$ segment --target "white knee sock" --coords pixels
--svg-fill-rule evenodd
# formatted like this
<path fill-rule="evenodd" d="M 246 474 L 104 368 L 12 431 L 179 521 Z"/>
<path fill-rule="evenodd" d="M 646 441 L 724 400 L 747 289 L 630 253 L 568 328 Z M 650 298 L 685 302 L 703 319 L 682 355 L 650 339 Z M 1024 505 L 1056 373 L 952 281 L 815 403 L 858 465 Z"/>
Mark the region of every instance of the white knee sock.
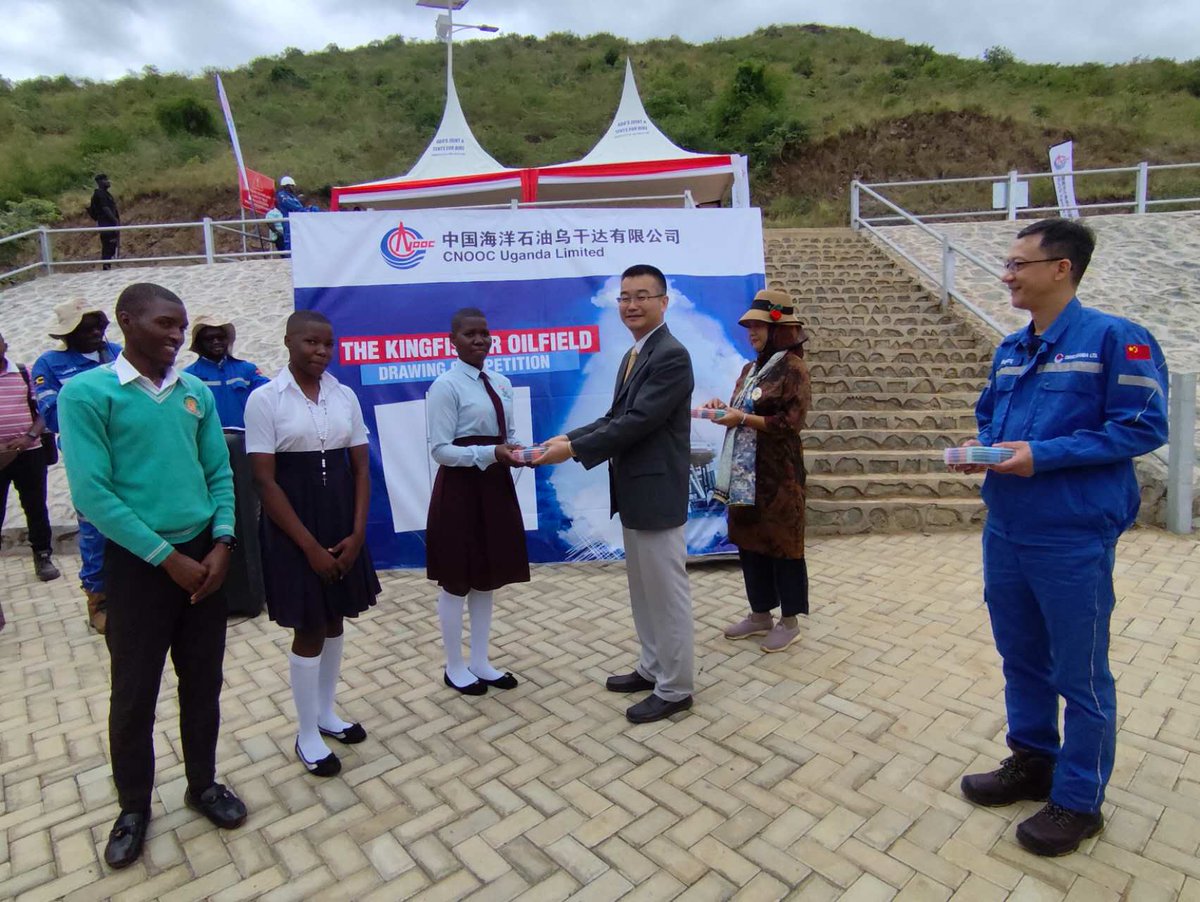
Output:
<path fill-rule="evenodd" d="M 467 597 L 470 619 L 470 670 L 478 679 L 495 680 L 500 678 L 505 674 L 495 669 L 489 661 L 488 646 L 493 606 L 493 593 L 471 590 Z"/>
<path fill-rule="evenodd" d="M 332 732 L 339 732 L 353 725 L 345 721 L 335 713 L 334 704 L 337 685 L 339 679 L 344 645 L 344 635 L 326 638 L 319 659 L 319 701 L 318 726 Z"/>
<path fill-rule="evenodd" d="M 446 672 L 450 679 L 456 686 L 463 687 L 473 684 L 476 680 L 464 662 L 462 651 L 462 634 L 465 597 L 453 595 L 442 589 L 438 597 L 438 611 L 446 657 Z"/>
<path fill-rule="evenodd" d="M 297 712 L 299 725 L 298 736 L 301 751 L 306 761 L 315 762 L 327 757 L 330 753 L 318 730 L 319 696 L 319 675 L 320 657 L 304 657 L 288 652 L 292 693 Z"/>

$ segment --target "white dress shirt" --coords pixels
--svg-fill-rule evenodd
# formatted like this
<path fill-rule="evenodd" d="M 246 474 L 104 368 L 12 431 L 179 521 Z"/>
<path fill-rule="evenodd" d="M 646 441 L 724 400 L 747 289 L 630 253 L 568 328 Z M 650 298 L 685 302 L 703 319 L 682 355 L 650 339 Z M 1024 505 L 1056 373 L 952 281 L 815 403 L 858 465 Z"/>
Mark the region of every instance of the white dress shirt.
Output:
<path fill-rule="evenodd" d="M 178 371 L 172 366 L 167 366 L 161 385 L 157 385 L 150 379 L 138 371 L 121 353 L 114 359 L 113 368 L 122 387 L 132 382 L 155 398 L 163 398 L 179 379 Z"/>
<path fill-rule="evenodd" d="M 324 450 L 330 450 L 367 444 L 368 439 L 360 404 L 354 393 L 326 371 L 320 378 L 318 400 L 315 404 L 306 396 L 294 379 L 289 367 L 285 366 L 273 381 L 250 394 L 245 413 L 247 453 L 280 453 L 321 451 L 322 445 L 319 435 L 322 428 L 326 431 Z"/>
<path fill-rule="evenodd" d="M 454 446 L 454 439 L 469 436 L 497 436 L 499 429 L 494 405 L 480 378 L 481 371 L 457 359 L 433 383 L 426 397 L 427 428 L 432 457 L 438 464 L 446 466 L 475 466 L 483 470 L 496 462 L 495 445 Z M 516 444 L 512 384 L 503 374 L 489 371 L 486 376 L 501 401 L 507 426 L 506 444 Z"/>

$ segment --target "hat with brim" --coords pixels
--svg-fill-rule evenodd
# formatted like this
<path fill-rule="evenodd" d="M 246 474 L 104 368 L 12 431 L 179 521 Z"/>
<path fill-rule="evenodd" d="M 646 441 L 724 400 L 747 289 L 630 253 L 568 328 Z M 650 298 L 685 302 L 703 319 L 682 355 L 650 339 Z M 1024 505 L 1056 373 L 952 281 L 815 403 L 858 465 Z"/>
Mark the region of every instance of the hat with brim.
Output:
<path fill-rule="evenodd" d="M 198 340 L 201 330 L 205 328 L 219 328 L 226 333 L 227 353 L 231 350 L 236 338 L 236 330 L 233 322 L 223 321 L 214 315 L 206 314 L 200 314 L 193 320 L 192 329 L 192 339 L 190 350 L 200 355 L 201 351 L 198 347 Z"/>
<path fill-rule="evenodd" d="M 764 289 L 757 292 L 749 309 L 739 318 L 738 323 L 745 326 L 752 322 L 761 322 L 771 325 L 802 325 L 797 315 L 796 306 L 786 291 Z"/>
<path fill-rule="evenodd" d="M 50 338 L 63 339 L 77 329 L 86 315 L 97 314 L 107 317 L 103 310 L 99 305 L 81 298 L 74 298 L 56 306 L 54 310 L 55 318 L 48 331 Z"/>

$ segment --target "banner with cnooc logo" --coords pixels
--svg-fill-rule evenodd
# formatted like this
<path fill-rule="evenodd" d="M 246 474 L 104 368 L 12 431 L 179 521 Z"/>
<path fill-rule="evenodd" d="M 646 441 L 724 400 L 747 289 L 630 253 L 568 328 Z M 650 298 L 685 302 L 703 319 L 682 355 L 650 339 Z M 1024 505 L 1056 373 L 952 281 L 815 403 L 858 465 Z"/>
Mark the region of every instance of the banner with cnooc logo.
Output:
<path fill-rule="evenodd" d="M 358 394 L 370 432 L 373 490 L 367 537 L 378 567 L 422 567 L 427 506 L 437 466 L 429 455 L 424 399 L 432 381 L 456 358 L 448 336 L 451 314 L 463 306 L 484 310 L 494 339 L 487 366 L 506 375 L 515 386 L 517 430 L 523 444 L 531 444 L 593 420 L 607 412 L 619 362 L 633 341 L 618 315 L 619 274 L 630 265 L 649 262 L 667 273 L 670 301 L 665 322 L 691 352 L 696 384 L 694 403 L 728 397 L 750 350 L 737 319 L 765 279 L 760 213 L 757 209 L 651 210 L 386 211 L 294 214 L 292 218 L 295 308 L 319 310 L 333 321 L 338 351 L 331 371 Z M 533 562 L 614 558 L 621 555 L 621 529 L 610 517 L 606 466 L 587 471 L 572 461 L 555 467 L 513 470 Z M 692 555 L 727 551 L 724 511 L 711 497 L 723 428 L 695 419 L 692 438 L 691 511 L 687 534 Z"/>

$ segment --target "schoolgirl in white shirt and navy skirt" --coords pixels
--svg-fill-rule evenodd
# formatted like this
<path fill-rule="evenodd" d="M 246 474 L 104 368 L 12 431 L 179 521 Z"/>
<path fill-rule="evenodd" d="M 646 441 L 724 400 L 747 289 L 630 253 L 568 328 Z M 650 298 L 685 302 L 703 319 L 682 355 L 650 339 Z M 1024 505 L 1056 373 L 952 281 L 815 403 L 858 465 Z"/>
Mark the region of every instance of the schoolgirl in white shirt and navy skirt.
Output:
<path fill-rule="evenodd" d="M 512 385 L 504 375 L 483 368 L 492 343 L 485 315 L 476 308 L 464 308 L 453 314 L 450 337 L 459 359 L 431 385 L 426 401 L 431 456 L 440 465 L 433 486 L 426 531 L 427 577 L 439 583 L 438 610 L 446 655 L 443 683 L 463 694 L 482 695 L 490 688 L 509 689 L 518 686 L 514 674 L 498 670 L 490 663 L 488 650 L 494 591 L 507 584 L 530 581 L 524 526 L 510 468 L 524 466 L 512 453 L 517 444 L 514 425 Z M 464 662 L 462 644 L 464 606 L 470 615 L 470 660 Z"/>
<path fill-rule="evenodd" d="M 356 617 L 373 605 L 381 590 L 364 537 L 370 493 L 366 429 L 357 397 L 326 370 L 334 352 L 333 330 L 327 318 L 313 311 L 298 311 L 288 319 L 285 341 L 290 362 L 271 383 L 252 392 L 246 406 L 246 444 L 263 510 L 260 527 L 266 600 L 270 619 L 295 631 L 289 657 L 292 692 L 298 716 L 297 755 L 308 771 L 322 777 L 340 772 L 340 761 L 324 742 L 327 737 L 351 745 L 367 738 L 363 726 L 339 718 L 334 705 L 344 646 L 343 617 Z"/>

